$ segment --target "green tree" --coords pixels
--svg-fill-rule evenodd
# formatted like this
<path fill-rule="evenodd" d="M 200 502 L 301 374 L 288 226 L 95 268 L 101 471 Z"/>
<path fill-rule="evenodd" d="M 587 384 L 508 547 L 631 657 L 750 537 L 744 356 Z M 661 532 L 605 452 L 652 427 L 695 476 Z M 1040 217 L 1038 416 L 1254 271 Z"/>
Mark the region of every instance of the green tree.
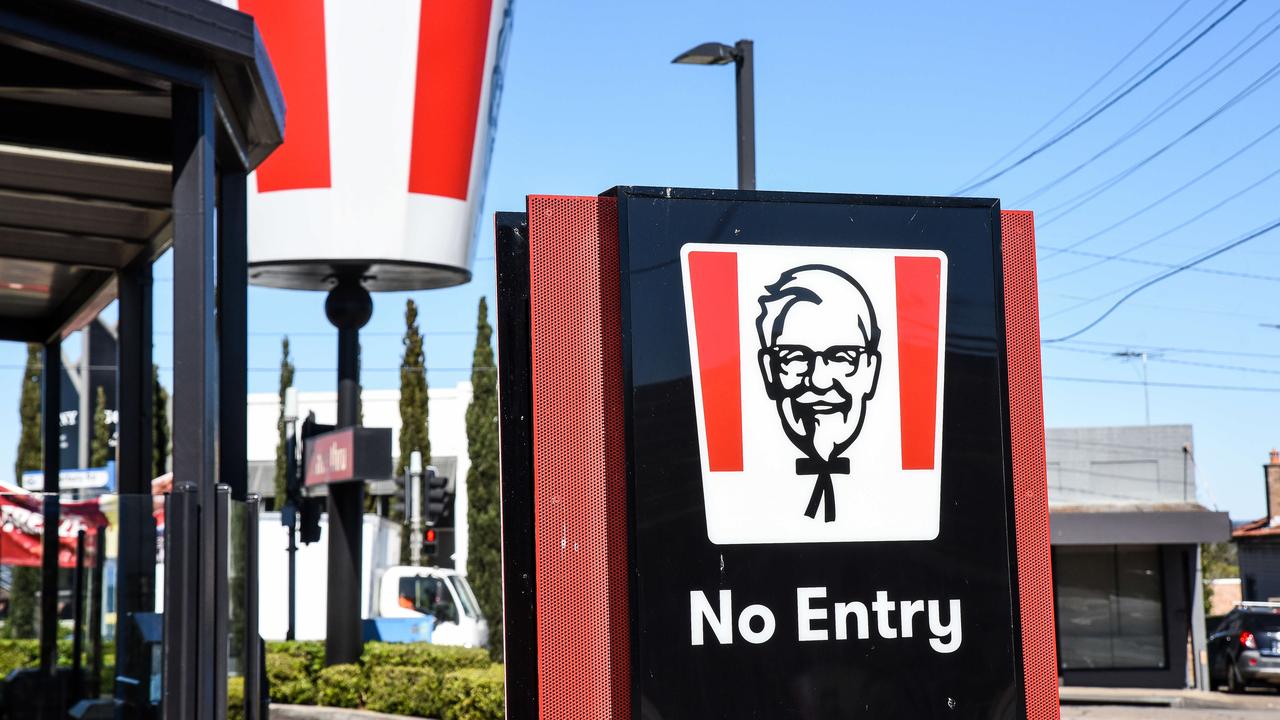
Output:
<path fill-rule="evenodd" d="M 1201 544 L 1202 596 L 1206 615 L 1211 615 L 1212 586 L 1211 581 L 1217 579 L 1240 578 L 1237 547 L 1233 542 L 1227 541 L 1216 543 Z"/>
<path fill-rule="evenodd" d="M 40 406 L 41 384 L 41 349 L 39 345 L 29 343 L 27 363 L 24 369 L 20 399 L 20 435 L 15 466 L 15 479 L 19 485 L 23 471 L 40 470 L 42 466 L 41 413 Z M 13 638 L 30 638 L 36 636 L 36 611 L 35 602 L 40 584 L 40 567 L 14 567 L 10 592 L 11 601 L 9 619 L 5 629 L 5 635 Z"/>
<path fill-rule="evenodd" d="M 171 432 L 168 416 L 169 393 L 160 382 L 158 375 L 158 366 L 153 364 L 153 417 L 152 421 L 153 449 L 153 462 L 152 477 L 158 477 L 167 471 L 167 461 L 171 451 Z"/>
<path fill-rule="evenodd" d="M 97 468 L 104 467 L 111 458 L 110 437 L 106 420 L 106 400 L 105 389 L 99 385 L 96 390 L 93 421 L 91 428 L 92 434 L 90 446 L 90 461 L 89 466 Z"/>
<path fill-rule="evenodd" d="M 467 574 L 483 612 L 490 622 L 490 653 L 495 661 L 501 661 L 503 655 L 502 638 L 501 553 L 497 390 L 494 357 L 491 343 L 492 329 L 488 321 L 487 301 L 482 297 L 479 302 L 476 340 L 472 365 L 472 398 L 466 413 L 466 425 L 470 466 L 467 476 L 467 511 L 469 539 L 468 548 Z"/>
<path fill-rule="evenodd" d="M 285 397 L 287 389 L 292 387 L 295 369 L 290 359 L 290 345 L 286 335 L 282 340 L 282 357 L 280 366 L 279 387 L 279 409 L 277 425 L 278 441 L 276 453 L 274 482 L 275 494 L 273 502 L 274 507 L 278 509 L 283 507 L 286 501 L 287 487 L 286 471 L 287 463 L 286 452 Z"/>
<path fill-rule="evenodd" d="M 430 463 L 430 443 L 428 433 L 428 388 L 425 369 L 425 359 L 422 334 L 417 322 L 418 310 L 413 300 L 409 298 L 406 302 L 405 321 L 406 328 L 403 340 L 404 352 L 401 360 L 399 409 L 401 421 L 396 476 L 402 477 L 409 463 L 410 456 L 413 451 L 420 451 L 424 464 Z M 398 504 L 403 510 L 392 509 L 391 520 L 403 523 L 409 508 L 404 506 L 404 491 L 402 486 L 398 488 L 393 508 Z M 409 562 L 409 532 L 401 532 L 401 563 Z"/>

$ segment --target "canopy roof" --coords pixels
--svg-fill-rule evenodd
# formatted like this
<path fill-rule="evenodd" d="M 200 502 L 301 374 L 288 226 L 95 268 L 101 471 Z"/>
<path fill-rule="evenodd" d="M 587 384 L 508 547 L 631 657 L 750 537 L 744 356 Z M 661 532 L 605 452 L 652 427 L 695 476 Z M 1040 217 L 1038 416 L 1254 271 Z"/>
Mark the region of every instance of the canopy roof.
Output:
<path fill-rule="evenodd" d="M 170 94 L 174 83 L 194 85 L 212 82 L 218 98 L 219 161 L 252 169 L 283 140 L 284 111 L 282 95 L 252 17 L 207 0 L 15 0 L 0 9 L 0 217 L 0 339 L 39 341 L 82 327 L 115 297 L 115 272 L 134 261 L 152 261 L 171 244 L 171 166 L 174 144 Z"/>

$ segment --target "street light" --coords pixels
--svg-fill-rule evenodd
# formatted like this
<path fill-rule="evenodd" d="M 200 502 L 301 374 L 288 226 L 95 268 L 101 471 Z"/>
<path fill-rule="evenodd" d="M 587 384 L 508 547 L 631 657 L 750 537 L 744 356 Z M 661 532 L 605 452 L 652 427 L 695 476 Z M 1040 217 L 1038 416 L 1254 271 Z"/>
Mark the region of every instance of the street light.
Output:
<path fill-rule="evenodd" d="M 722 65 L 735 62 L 738 178 L 738 188 L 744 190 L 754 190 L 756 186 L 755 175 L 755 151 L 753 57 L 753 44 L 752 40 L 742 39 L 733 46 L 713 42 L 701 44 L 677 56 L 672 62 L 676 64 L 711 65 Z"/>

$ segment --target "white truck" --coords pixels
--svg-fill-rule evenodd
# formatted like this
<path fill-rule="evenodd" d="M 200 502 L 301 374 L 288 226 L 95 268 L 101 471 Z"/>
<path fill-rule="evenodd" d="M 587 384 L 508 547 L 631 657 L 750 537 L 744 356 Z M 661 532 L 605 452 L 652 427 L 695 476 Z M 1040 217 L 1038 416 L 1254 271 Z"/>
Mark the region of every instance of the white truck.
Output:
<path fill-rule="evenodd" d="M 366 639 L 400 642 L 420 641 L 469 647 L 486 647 L 488 640 L 488 626 L 465 576 L 450 568 L 399 566 L 401 526 L 376 515 L 366 514 L 363 519 L 361 571 L 361 604 Z M 281 524 L 280 512 L 262 512 L 259 523 L 259 630 L 266 640 L 285 640 L 288 627 L 288 529 Z M 327 574 L 328 567 L 327 518 L 321 517 L 321 541 L 307 545 L 298 544 L 296 559 L 295 639 L 302 640 L 324 639 L 326 628 Z"/>

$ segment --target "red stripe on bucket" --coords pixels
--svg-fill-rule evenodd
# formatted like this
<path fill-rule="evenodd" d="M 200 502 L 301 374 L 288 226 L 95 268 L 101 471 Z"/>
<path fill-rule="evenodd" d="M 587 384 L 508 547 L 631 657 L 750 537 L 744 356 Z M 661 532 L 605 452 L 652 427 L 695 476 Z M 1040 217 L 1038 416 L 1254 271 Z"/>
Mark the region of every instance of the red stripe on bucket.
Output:
<path fill-rule="evenodd" d="M 730 252 L 699 252 L 689 252 L 688 260 L 698 363 L 707 446 L 709 470 L 714 472 L 743 470 L 743 456 L 740 339 L 739 328 L 737 254 Z"/>
<path fill-rule="evenodd" d="M 935 455 L 941 262 L 938 257 L 914 257 L 900 256 L 895 258 L 897 304 L 902 464 L 904 470 L 934 469 Z"/>
<path fill-rule="evenodd" d="M 467 200 L 476 129 L 488 46 L 491 0 L 423 0 L 421 4 L 409 184 L 409 192 Z"/>
<path fill-rule="evenodd" d="M 255 17 L 279 80 L 288 112 L 288 121 L 285 142 L 260 165 L 256 175 L 258 192 L 331 187 L 331 179 L 326 46 L 323 0 L 240 0 L 239 9 Z"/>

